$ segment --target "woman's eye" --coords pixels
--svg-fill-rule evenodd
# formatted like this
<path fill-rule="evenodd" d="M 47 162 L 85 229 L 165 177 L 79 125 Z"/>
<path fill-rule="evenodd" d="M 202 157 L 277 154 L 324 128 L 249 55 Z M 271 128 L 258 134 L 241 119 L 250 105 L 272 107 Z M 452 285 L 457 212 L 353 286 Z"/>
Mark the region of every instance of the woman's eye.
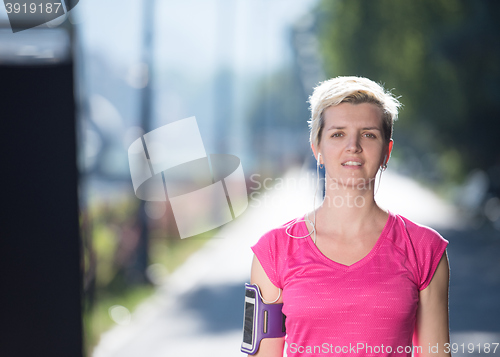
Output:
<path fill-rule="evenodd" d="M 370 133 L 365 133 L 365 136 L 371 138 L 376 138 L 376 136 L 374 134 Z"/>
<path fill-rule="evenodd" d="M 341 137 L 342 135 L 342 133 L 334 133 L 334 135 L 333 133 L 331 137 Z"/>

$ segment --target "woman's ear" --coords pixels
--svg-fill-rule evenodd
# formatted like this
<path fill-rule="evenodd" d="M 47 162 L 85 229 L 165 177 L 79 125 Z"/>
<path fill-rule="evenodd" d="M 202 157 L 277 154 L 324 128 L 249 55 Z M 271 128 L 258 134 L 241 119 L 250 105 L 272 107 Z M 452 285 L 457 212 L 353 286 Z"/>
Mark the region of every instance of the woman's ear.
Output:
<path fill-rule="evenodd" d="M 311 148 L 315 157 L 316 160 L 318 160 L 318 155 L 316 150 L 314 146 L 315 145 L 311 143 Z"/>
<path fill-rule="evenodd" d="M 385 162 L 382 164 L 387 164 L 390 158 L 392 151 L 394 142 L 391 138 L 388 144 L 388 147 Z"/>

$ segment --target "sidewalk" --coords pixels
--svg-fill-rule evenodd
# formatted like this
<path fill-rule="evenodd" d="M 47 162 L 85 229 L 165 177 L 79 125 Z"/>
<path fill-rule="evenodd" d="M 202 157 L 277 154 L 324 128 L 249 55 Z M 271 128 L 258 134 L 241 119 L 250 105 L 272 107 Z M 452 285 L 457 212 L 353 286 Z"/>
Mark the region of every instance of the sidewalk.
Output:
<path fill-rule="evenodd" d="M 244 214 L 222 228 L 218 237 L 210 241 L 172 274 L 165 285 L 160 288 L 154 296 L 143 304 L 134 312 L 131 323 L 126 326 L 118 326 L 103 335 L 100 343 L 94 351 L 94 357 L 157 357 L 173 356 L 178 357 L 202 355 L 207 356 L 230 356 L 245 355 L 240 352 L 242 333 L 244 283 L 249 281 L 251 263 L 253 254 L 250 248 L 265 232 L 296 217 L 304 214 L 307 210 L 312 208 L 313 192 L 311 188 L 298 184 L 301 172 L 294 170 L 285 178 L 293 187 L 268 191 L 249 201 L 249 206 Z M 304 175 L 301 182 L 308 180 Z"/>
<path fill-rule="evenodd" d="M 186 357 L 201 355 L 219 357 L 244 355 L 239 351 L 242 334 L 244 282 L 248 282 L 252 257 L 250 247 L 268 230 L 303 214 L 313 207 L 313 187 L 307 186 L 303 182 L 313 182 L 311 174 L 296 170 L 288 173 L 283 181 L 288 181 L 288 187 L 271 190 L 249 201 L 249 207 L 243 215 L 221 229 L 219 236 L 209 242 L 200 250 L 191 256 L 182 267 L 175 271 L 153 297 L 144 303 L 133 313 L 131 323 L 126 326 L 118 326 L 104 334 L 94 352 L 93 357 Z M 467 283 L 452 280 L 463 275 L 459 267 L 455 275 L 453 266 L 461 264 L 465 259 L 462 246 L 471 244 L 481 251 L 481 240 L 473 242 L 466 234 L 463 239 L 451 237 L 467 231 L 454 229 L 460 221 L 454 208 L 444 203 L 431 193 L 408 179 L 386 171 L 376 197 L 382 206 L 418 222 L 448 232 L 442 235 L 450 241 L 449 255 L 452 266 L 451 302 L 458 301 L 457 308 L 466 309 L 474 295 L 469 294 L 466 300 L 453 296 L 454 284 L 460 289 L 461 284 Z M 488 343 L 500 342 L 500 329 L 487 325 L 490 332 L 482 332 L 476 328 L 483 326 L 478 315 L 472 330 L 463 325 L 452 337 L 452 342 L 463 343 Z M 482 298 L 496 310 L 498 290 L 493 269 L 499 274 L 498 259 L 483 261 L 482 266 L 490 269 L 489 280 L 496 288 L 488 290 L 492 297 Z M 469 263 L 488 258 L 483 254 L 468 256 Z M 497 322 L 500 314 L 496 311 L 490 311 L 491 320 Z M 467 279 L 475 279 L 477 273 L 473 269 L 467 272 Z M 494 252 L 493 243 L 484 247 Z M 453 314 L 459 313 L 451 305 Z M 495 355 L 500 355 L 499 347 Z M 497 249 L 500 240 L 496 240 Z M 476 354 L 466 353 L 470 357 Z"/>

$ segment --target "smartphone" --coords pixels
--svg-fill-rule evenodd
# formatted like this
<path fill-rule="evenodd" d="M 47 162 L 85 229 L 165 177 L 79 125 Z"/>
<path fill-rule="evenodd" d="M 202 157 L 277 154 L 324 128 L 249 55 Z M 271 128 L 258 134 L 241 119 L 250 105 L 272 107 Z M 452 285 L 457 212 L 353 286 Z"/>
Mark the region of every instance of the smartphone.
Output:
<path fill-rule="evenodd" d="M 256 346 L 256 332 L 253 326 L 258 326 L 257 321 L 258 318 L 256 304 L 256 300 L 258 297 L 258 293 L 256 287 L 246 284 L 245 289 L 245 298 L 244 317 L 243 336 L 243 340 L 241 348 L 242 352 L 245 352 L 251 354 L 255 354 L 258 346 Z"/>

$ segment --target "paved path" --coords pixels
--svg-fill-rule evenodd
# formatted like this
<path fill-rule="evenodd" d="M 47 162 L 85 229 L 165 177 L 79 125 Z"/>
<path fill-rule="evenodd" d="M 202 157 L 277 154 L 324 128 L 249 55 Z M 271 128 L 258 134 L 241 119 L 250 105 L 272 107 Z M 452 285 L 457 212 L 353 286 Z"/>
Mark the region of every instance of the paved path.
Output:
<path fill-rule="evenodd" d="M 244 355 L 239 351 L 241 339 L 242 313 L 244 282 L 248 281 L 252 254 L 250 248 L 264 232 L 302 214 L 312 207 L 313 189 L 305 182 L 312 182 L 310 174 L 292 171 L 282 180 L 288 182 L 288 186 L 268 191 L 250 201 L 250 206 L 244 214 L 221 230 L 218 239 L 213 239 L 170 276 L 168 280 L 153 297 L 141 305 L 134 313 L 130 324 L 116 327 L 103 335 L 100 343 L 94 351 L 94 357 L 168 357 L 215 356 L 219 357 Z M 457 212 L 428 191 L 406 178 L 386 172 L 376 196 L 381 205 L 416 221 L 437 228 L 450 242 L 449 253 L 452 269 L 450 298 L 452 342 L 465 343 L 465 356 L 484 356 L 484 351 L 477 355 L 477 344 L 500 342 L 500 312 L 498 306 L 500 299 L 500 241 L 498 232 L 472 232 L 463 225 L 456 229 L 460 222 Z M 476 350 L 468 354 L 467 343 L 474 343 Z M 500 355 L 500 346 L 495 354 Z"/>

